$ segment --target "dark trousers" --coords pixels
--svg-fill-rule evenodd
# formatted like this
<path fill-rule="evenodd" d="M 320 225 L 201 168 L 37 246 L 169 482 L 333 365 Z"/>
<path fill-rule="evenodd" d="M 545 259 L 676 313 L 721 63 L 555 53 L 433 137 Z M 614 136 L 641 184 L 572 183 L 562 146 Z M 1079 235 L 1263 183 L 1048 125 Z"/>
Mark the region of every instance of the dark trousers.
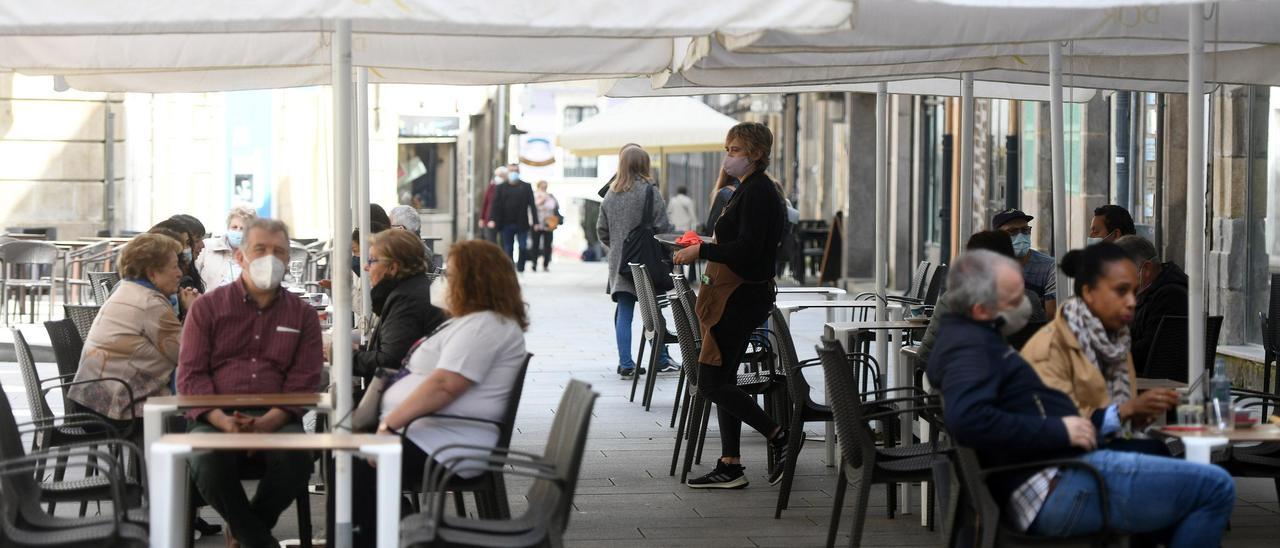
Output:
<path fill-rule="evenodd" d="M 548 268 L 552 253 L 553 231 L 545 230 L 534 230 L 531 235 L 532 237 L 529 246 L 529 254 L 528 262 L 532 264 L 535 271 L 537 270 L 537 262 L 540 257 L 544 268 Z"/>
<path fill-rule="evenodd" d="M 377 534 L 376 527 L 377 505 L 376 496 L 378 487 L 376 469 L 364 459 L 357 456 L 352 458 L 352 504 L 353 546 L 357 548 L 375 547 Z M 411 441 L 401 437 L 402 455 L 401 467 L 402 491 L 421 491 L 425 465 L 429 456 L 419 447 Z M 334 512 L 333 487 L 326 490 L 327 517 L 327 546 L 334 546 L 333 532 L 334 528 L 333 518 Z M 326 459 L 327 475 L 331 482 L 335 476 L 333 470 L 333 458 Z M 400 516 L 406 516 L 409 509 L 407 500 L 402 500 Z"/>
<path fill-rule="evenodd" d="M 739 365 L 746 351 L 750 334 L 765 322 L 773 303 L 773 284 L 743 284 L 730 296 L 720 321 L 710 329 L 722 355 L 722 365 L 699 364 L 698 388 L 702 396 L 716 405 L 723 457 L 740 457 L 741 424 L 745 422 L 766 437 L 770 436 L 779 425 L 755 402 L 754 398 L 736 385 Z"/>
<path fill-rule="evenodd" d="M 523 229 L 517 225 L 505 225 L 501 227 L 501 246 L 516 266 L 518 272 L 524 272 L 524 264 L 528 251 L 528 228 Z M 515 255 L 518 250 L 519 256 Z"/>
<path fill-rule="evenodd" d="M 307 484 L 312 472 L 312 453 L 305 451 L 272 451 L 249 454 L 241 452 L 214 451 L 195 455 L 190 458 L 191 475 L 202 498 L 224 518 L 231 533 L 242 546 L 253 548 L 262 548 L 279 546 L 271 532 L 281 514 L 292 505 Z M 255 467 L 263 471 L 253 498 L 249 499 L 241 483 L 242 473 Z M 189 423 L 188 431 L 195 433 L 216 433 L 221 431 L 202 420 Z M 300 433 L 304 431 L 301 421 L 295 419 L 280 429 L 280 433 Z"/>

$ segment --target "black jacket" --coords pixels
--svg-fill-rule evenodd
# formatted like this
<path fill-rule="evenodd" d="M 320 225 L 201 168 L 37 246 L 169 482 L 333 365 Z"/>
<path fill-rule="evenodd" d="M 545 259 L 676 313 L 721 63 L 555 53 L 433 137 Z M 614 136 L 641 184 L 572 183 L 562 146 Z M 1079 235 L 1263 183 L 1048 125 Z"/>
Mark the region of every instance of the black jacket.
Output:
<path fill-rule="evenodd" d="M 370 379 L 376 368 L 399 369 L 404 359 L 415 342 L 432 332 L 445 318 L 444 312 L 430 303 L 430 282 L 425 274 L 415 274 L 398 282 L 382 304 L 381 309 L 375 308 L 379 321 L 366 347 L 356 352 L 353 357 L 353 369 L 356 375 Z"/>
<path fill-rule="evenodd" d="M 1133 320 L 1130 325 L 1131 351 L 1135 367 L 1140 371 L 1145 369 L 1149 351 L 1153 343 L 1157 328 L 1162 318 L 1166 316 L 1187 316 L 1188 298 L 1188 277 L 1175 263 L 1167 262 L 1162 264 L 1162 272 L 1138 297 Z"/>
<path fill-rule="evenodd" d="M 514 225 L 521 230 L 528 230 L 530 226 L 530 219 L 537 219 L 537 211 L 534 193 L 531 185 L 522 181 L 516 184 L 504 183 L 498 186 L 490 211 L 490 217 L 499 230 L 505 226 Z"/>
<path fill-rule="evenodd" d="M 785 203 L 772 180 L 764 173 L 756 172 L 746 178 L 733 194 L 713 228 L 717 243 L 700 245 L 700 258 L 725 264 L 737 275 L 750 282 L 762 282 L 774 278 L 776 259 L 786 217 Z"/>
<path fill-rule="evenodd" d="M 949 314 L 939 319 L 944 323 L 926 368 L 932 386 L 940 387 L 944 401 L 946 428 L 955 441 L 976 451 L 984 468 L 1081 455 L 1082 451 L 1070 445 L 1069 437 L 1061 417 L 1080 415 L 1077 407 L 1064 393 L 1046 386 L 1031 366 L 1001 337 L 992 324 L 977 322 L 961 315 Z M 990 477 L 988 483 L 998 503 L 1003 504 L 1015 489 L 1038 470 L 1022 470 Z"/>

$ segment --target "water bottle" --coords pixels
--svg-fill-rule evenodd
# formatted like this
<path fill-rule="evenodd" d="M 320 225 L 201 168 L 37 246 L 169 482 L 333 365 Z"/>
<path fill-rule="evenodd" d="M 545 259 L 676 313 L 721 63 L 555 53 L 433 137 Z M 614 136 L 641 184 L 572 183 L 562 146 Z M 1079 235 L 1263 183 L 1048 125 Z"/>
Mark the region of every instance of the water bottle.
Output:
<path fill-rule="evenodd" d="M 1226 363 L 1223 358 L 1216 358 L 1214 372 L 1210 382 L 1210 390 L 1208 406 L 1208 423 L 1218 431 L 1226 432 L 1234 429 L 1234 413 L 1231 398 L 1231 380 L 1227 373 Z"/>

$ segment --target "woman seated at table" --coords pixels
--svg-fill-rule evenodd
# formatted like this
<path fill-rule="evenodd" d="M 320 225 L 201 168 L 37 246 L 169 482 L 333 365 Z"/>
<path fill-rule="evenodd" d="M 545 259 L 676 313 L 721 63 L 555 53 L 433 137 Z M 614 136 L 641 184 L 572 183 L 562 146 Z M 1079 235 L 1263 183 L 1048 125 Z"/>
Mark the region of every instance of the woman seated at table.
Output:
<path fill-rule="evenodd" d="M 366 380 L 371 378 L 377 368 L 399 369 L 405 357 L 415 342 L 425 336 L 445 319 L 442 311 L 430 302 L 430 282 L 426 275 L 427 263 L 424 246 L 414 234 L 403 230 L 388 230 L 374 235 L 370 248 L 369 259 L 364 269 L 370 277 L 372 310 L 378 319 L 371 337 L 366 347 L 355 352 L 353 358 L 353 371 Z"/>
<path fill-rule="evenodd" d="M 1078 406 L 1082 416 L 1090 418 L 1108 448 L 1167 454 L 1164 444 L 1154 440 L 1130 439 L 1178 403 L 1178 394 L 1168 389 L 1153 389 L 1137 394 L 1135 373 L 1130 353 L 1129 324 L 1134 314 L 1138 279 L 1136 265 L 1121 248 L 1111 243 L 1098 243 L 1083 249 L 1069 251 L 1059 265 L 1063 272 L 1074 279 L 1075 296 L 1065 301 L 1052 321 L 1029 340 L 1020 352 L 1047 385 L 1066 393 Z"/>
<path fill-rule="evenodd" d="M 443 306 L 451 317 L 413 350 L 400 377 L 382 395 L 380 433 L 403 432 L 402 484 L 418 489 L 428 456 L 442 462 L 460 456 L 475 454 L 487 456 L 487 451 L 438 450 L 454 443 L 494 448 L 499 434 L 494 426 L 485 422 L 440 418 L 420 418 L 436 414 L 500 421 L 516 377 L 526 358 L 524 334 L 528 321 L 519 283 L 511 261 L 499 247 L 487 241 L 471 240 L 452 245 L 448 258 L 448 279 Z M 356 546 L 373 546 L 375 535 L 375 489 L 355 489 L 353 509 L 357 529 Z M 353 485 L 376 486 L 376 476 L 372 467 L 357 458 L 353 466 Z M 461 477 L 476 476 L 479 470 L 467 471 L 464 466 L 456 469 Z M 399 490 L 402 486 L 377 486 Z"/>
<path fill-rule="evenodd" d="M 170 379 L 177 366 L 182 328 L 168 297 L 178 292 L 178 284 L 182 274 L 177 262 L 182 245 L 169 236 L 148 233 L 137 236 L 124 247 L 120 257 L 120 271 L 123 279 L 101 308 L 85 340 L 76 382 L 111 378 L 123 380 L 129 387 L 119 382 L 96 382 L 73 385 L 67 396 L 88 410 L 101 416 L 122 432 L 129 431 L 136 440 L 141 440 L 142 403 L 147 397 L 170 395 Z M 181 294 L 187 307 L 197 296 L 192 292 Z"/>

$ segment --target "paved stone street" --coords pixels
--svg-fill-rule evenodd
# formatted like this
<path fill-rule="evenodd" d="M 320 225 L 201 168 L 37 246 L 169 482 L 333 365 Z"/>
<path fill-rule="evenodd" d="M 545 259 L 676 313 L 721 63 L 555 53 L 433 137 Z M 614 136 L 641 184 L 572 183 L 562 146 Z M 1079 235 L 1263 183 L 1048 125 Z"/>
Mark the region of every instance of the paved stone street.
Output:
<path fill-rule="evenodd" d="M 825 539 L 836 475 L 834 469 L 825 467 L 822 442 L 810 441 L 800 457 L 791 506 L 780 521 L 772 519 L 777 492 L 764 478 L 764 442 L 748 428 L 744 431 L 744 459 L 752 484 L 741 491 L 704 492 L 688 489 L 667 475 L 675 432 L 669 424 L 676 380 L 675 374 L 661 376 L 651 413 L 626 399 L 631 385 L 614 375 L 617 359 L 612 327 L 612 304 L 604 293 L 605 266 L 601 263 L 560 263 L 554 263 L 552 273 L 525 273 L 523 281 L 533 323 L 527 335 L 528 349 L 534 354 L 521 405 L 514 444 L 521 450 L 541 450 L 563 387 L 570 377 L 589 381 L 599 393 L 568 536 L 570 545 L 584 547 L 735 546 L 821 546 Z M 1226 546 L 1275 546 L 1273 534 L 1280 510 L 1272 481 L 1238 480 L 1239 500 Z M 942 538 L 920 525 L 918 509 L 890 521 L 886 516 L 883 487 L 873 488 L 863 546 L 939 546 Z M 802 358 L 811 356 L 825 316 L 819 311 L 804 311 L 793 316 L 793 332 Z M 0 363 L 0 381 L 23 419 L 27 405 L 14 363 Z M 276 532 L 283 538 L 296 537 L 295 513 L 288 510 Z M 509 482 L 515 512 L 524 509 L 526 482 Z M 703 470 L 718 456 L 714 419 L 705 454 Z M 322 524 L 323 499 L 313 497 L 314 522 Z M 33 339 L 44 340 L 42 327 L 31 326 L 23 328 Z M 198 546 L 222 546 L 222 536 L 199 541 Z M 41 366 L 45 375 L 54 375 L 52 363 Z M 852 510 L 850 505 L 842 521 L 846 530 Z M 815 368 L 808 377 L 816 382 L 821 375 Z M 221 521 L 210 511 L 203 512 L 210 521 Z M 811 426 L 809 437 L 820 437 L 820 431 Z M 639 341 L 639 313 L 633 325 Z M 847 545 L 847 535 L 837 542 Z"/>

